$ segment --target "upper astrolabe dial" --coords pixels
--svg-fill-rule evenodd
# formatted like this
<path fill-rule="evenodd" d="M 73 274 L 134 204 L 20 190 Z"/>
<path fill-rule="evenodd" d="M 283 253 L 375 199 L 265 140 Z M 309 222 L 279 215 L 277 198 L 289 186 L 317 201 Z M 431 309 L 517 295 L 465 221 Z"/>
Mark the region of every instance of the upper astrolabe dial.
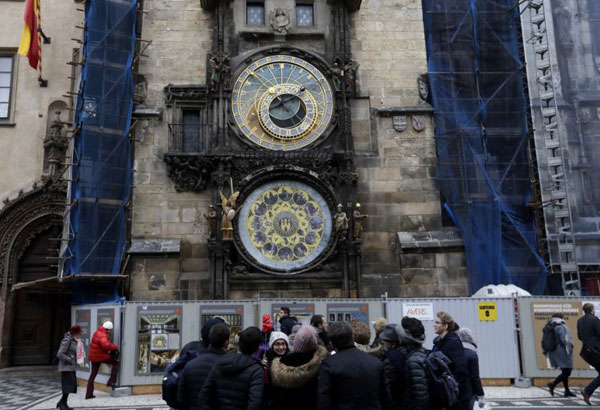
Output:
<path fill-rule="evenodd" d="M 333 97 L 332 90 L 325 76 L 311 64 L 299 58 L 286 55 L 275 55 L 262 58 L 249 65 L 237 78 L 232 93 L 232 111 L 235 122 L 244 136 L 257 145 L 267 149 L 285 151 L 298 149 L 306 147 L 322 136 L 327 129 L 333 117 Z"/>

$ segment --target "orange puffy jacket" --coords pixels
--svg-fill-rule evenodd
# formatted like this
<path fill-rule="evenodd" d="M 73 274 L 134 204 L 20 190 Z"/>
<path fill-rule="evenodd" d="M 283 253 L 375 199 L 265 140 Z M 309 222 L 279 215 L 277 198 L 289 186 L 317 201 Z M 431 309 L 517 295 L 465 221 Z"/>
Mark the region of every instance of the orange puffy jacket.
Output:
<path fill-rule="evenodd" d="M 114 350 L 118 350 L 117 346 L 109 342 L 108 330 L 101 326 L 94 334 L 90 345 L 89 354 L 89 358 L 90 362 L 95 362 L 95 363 L 107 361 L 111 359 L 109 352 Z"/>

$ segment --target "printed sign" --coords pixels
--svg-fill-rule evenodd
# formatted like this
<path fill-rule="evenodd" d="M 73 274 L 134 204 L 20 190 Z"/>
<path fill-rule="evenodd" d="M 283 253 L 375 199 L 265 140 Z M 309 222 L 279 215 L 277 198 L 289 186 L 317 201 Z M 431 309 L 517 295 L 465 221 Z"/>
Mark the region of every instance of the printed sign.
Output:
<path fill-rule="evenodd" d="M 497 307 L 495 302 L 478 302 L 478 316 L 480 321 L 497 321 Z"/>
<path fill-rule="evenodd" d="M 541 342 L 543 334 L 543 328 L 554 313 L 562 313 L 567 326 L 570 331 L 574 346 L 573 352 L 574 366 L 577 369 L 588 369 L 589 367 L 578 354 L 581 350 L 581 343 L 577 337 L 577 321 L 582 315 L 582 303 L 578 301 L 554 300 L 556 301 L 532 302 L 531 307 L 533 318 L 535 345 L 538 368 L 543 370 L 551 368 L 549 361 L 543 354 L 541 346 Z"/>
<path fill-rule="evenodd" d="M 403 303 L 403 316 L 412 317 L 421 320 L 427 320 L 431 321 L 434 320 L 433 303 Z"/>

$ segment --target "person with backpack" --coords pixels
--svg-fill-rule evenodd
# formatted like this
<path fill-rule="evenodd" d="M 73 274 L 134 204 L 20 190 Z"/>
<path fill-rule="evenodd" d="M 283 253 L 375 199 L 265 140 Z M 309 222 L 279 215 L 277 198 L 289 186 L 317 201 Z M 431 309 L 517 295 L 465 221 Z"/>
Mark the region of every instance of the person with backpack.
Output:
<path fill-rule="evenodd" d="M 199 394 L 208 376 L 214 365 L 226 352 L 229 344 L 230 330 L 228 326 L 224 323 L 218 323 L 211 327 L 208 337 L 209 343 L 209 347 L 200 352 L 198 356 L 185 365 L 178 384 L 177 396 L 180 410 L 200 410 Z"/>
<path fill-rule="evenodd" d="M 298 324 L 297 320 L 290 316 L 290 311 L 289 307 L 281 307 L 279 312 L 277 316 L 280 327 L 280 331 L 284 333 L 288 336 L 292 333 L 293 327 Z"/>
<path fill-rule="evenodd" d="M 395 327 L 399 340 L 400 348 L 404 350 L 406 359 L 405 363 L 406 373 L 406 386 L 402 409 L 411 410 L 428 410 L 433 408 L 430 398 L 430 385 L 427 364 L 427 352 L 422 346 L 425 341 L 425 330 L 421 321 L 415 318 L 404 317 L 399 325 Z"/>
<path fill-rule="evenodd" d="M 577 323 L 577 329 L 578 337 L 582 342 L 582 348 L 580 354 L 581 357 L 596 370 L 599 374 L 592 382 L 581 391 L 584 401 L 591 406 L 590 398 L 594 392 L 600 385 L 600 319 L 595 316 L 595 309 L 593 304 L 586 302 L 583 306 L 584 316 L 579 319 Z"/>
<path fill-rule="evenodd" d="M 184 370 L 187 364 L 204 352 L 209 348 L 209 336 L 211 328 L 218 324 L 224 324 L 225 322 L 222 318 L 214 317 L 206 322 L 201 329 L 201 341 L 197 342 L 190 342 L 185 345 L 175 362 L 167 364 L 162 381 L 162 398 L 171 408 L 178 409 L 180 406 L 178 395 L 180 376 Z"/>
<path fill-rule="evenodd" d="M 406 354 L 405 348 L 401 347 L 399 337 L 396 328 L 397 324 L 390 324 L 385 326 L 384 330 L 380 333 L 379 337 L 384 349 L 383 355 L 381 357 L 391 396 L 391 410 L 400 410 L 405 408 L 406 397 L 407 393 Z"/>
<path fill-rule="evenodd" d="M 463 345 L 469 371 L 471 387 L 474 394 L 473 398 L 473 402 L 477 401 L 481 407 L 485 404 L 484 393 L 479 373 L 479 365 L 477 347 L 472 331 L 468 328 L 461 328 L 456 332 L 459 337 Z"/>
<path fill-rule="evenodd" d="M 543 352 L 549 359 L 552 367 L 561 369 L 561 374 L 553 381 L 547 384 L 550 394 L 554 397 L 554 390 L 557 385 L 562 382 L 565 388 L 564 397 L 576 397 L 569 389 L 568 380 L 573 368 L 573 348 L 574 346 L 569 328 L 567 327 L 562 313 L 555 313 L 545 326 L 543 330 L 542 345 Z"/>
<path fill-rule="evenodd" d="M 106 385 L 114 389 L 120 365 L 118 360 L 115 359 L 111 352 L 118 352 L 118 347 L 114 344 L 110 343 L 110 334 L 113 329 L 113 323 L 110 321 L 105 321 L 96 331 L 93 335 L 89 350 L 89 359 L 91 363 L 91 371 L 88 380 L 85 399 L 91 399 L 96 397 L 93 395 L 94 389 L 94 382 L 101 364 L 104 363 L 111 365 L 112 367 L 109 379 Z"/>
<path fill-rule="evenodd" d="M 338 322 L 331 325 L 329 331 L 329 339 L 336 353 L 326 358 L 320 366 L 318 378 L 318 387 L 317 410 L 389 410 L 391 402 L 384 370 L 380 360 L 355 348 L 351 328 L 347 323 Z"/>
<path fill-rule="evenodd" d="M 252 357 L 258 351 L 262 338 L 262 331 L 256 327 L 250 327 L 239 333 L 239 349 L 241 353 L 225 355 L 215 364 L 201 390 L 199 400 L 201 410 L 260 410 L 262 406 L 265 377 L 265 370 L 259 361 Z"/>
<path fill-rule="evenodd" d="M 472 410 L 469 408 L 473 395 L 470 380 L 469 371 L 463 345 L 455 331 L 454 324 L 454 319 L 446 312 L 441 311 L 437 313 L 434 325 L 434 330 L 437 335 L 433 342 L 434 344 L 432 352 L 442 352 L 450 361 L 450 369 L 459 386 L 459 393 L 458 402 L 450 408 L 457 410 Z"/>
<path fill-rule="evenodd" d="M 77 353 L 78 345 L 82 331 L 80 326 L 75 325 L 70 327 L 69 331 L 66 332 L 61 342 L 58 350 L 56 356 L 58 360 L 58 370 L 61 375 L 61 383 L 62 395 L 56 407 L 61 410 L 73 410 L 67 405 L 68 395 L 77 392 L 77 388 L 76 371 L 78 367 L 77 358 Z"/>

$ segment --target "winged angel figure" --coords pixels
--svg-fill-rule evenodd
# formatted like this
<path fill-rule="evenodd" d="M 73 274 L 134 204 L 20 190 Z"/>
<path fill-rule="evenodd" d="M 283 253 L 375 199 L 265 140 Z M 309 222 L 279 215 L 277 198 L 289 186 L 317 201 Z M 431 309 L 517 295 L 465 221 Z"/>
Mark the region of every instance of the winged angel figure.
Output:
<path fill-rule="evenodd" d="M 221 198 L 222 206 L 222 222 L 221 226 L 222 236 L 222 240 L 233 240 L 233 229 L 232 222 L 236 215 L 236 201 L 240 193 L 237 191 L 231 194 L 229 198 L 224 195 L 222 191 L 219 192 Z"/>

